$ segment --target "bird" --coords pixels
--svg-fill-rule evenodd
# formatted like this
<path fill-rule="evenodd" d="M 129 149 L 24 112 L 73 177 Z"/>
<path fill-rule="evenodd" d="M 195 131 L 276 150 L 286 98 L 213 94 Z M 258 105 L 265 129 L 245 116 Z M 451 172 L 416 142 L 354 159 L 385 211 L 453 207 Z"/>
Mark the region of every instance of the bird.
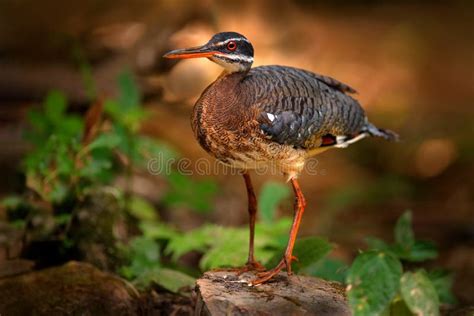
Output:
<path fill-rule="evenodd" d="M 242 174 L 246 187 L 248 199 L 249 229 L 249 249 L 247 262 L 241 271 L 257 271 L 256 277 L 248 283 L 256 285 L 269 281 L 283 270 L 287 271 L 288 276 L 292 275 L 291 262 L 297 258 L 293 256 L 293 250 L 306 204 L 298 179 L 308 159 L 331 148 L 344 148 L 366 137 L 373 136 L 392 141 L 398 140 L 398 135 L 390 130 L 378 128 L 370 122 L 358 101 L 352 95 L 357 91 L 349 86 L 333 78 L 290 66 L 270 65 L 252 67 L 254 59 L 254 48 L 250 41 L 244 36 L 236 32 L 222 32 L 215 34 L 205 45 L 169 51 L 162 57 L 170 59 L 205 58 L 223 67 L 223 71 L 218 78 L 204 90 L 194 106 L 191 119 L 191 125 L 194 135 L 201 146 L 219 161 L 237 170 Z M 257 201 L 249 171 L 268 166 L 276 167 L 291 185 L 295 196 L 293 220 L 286 249 L 279 263 L 273 268 L 268 270 L 254 258 L 254 238 L 257 209 Z"/>

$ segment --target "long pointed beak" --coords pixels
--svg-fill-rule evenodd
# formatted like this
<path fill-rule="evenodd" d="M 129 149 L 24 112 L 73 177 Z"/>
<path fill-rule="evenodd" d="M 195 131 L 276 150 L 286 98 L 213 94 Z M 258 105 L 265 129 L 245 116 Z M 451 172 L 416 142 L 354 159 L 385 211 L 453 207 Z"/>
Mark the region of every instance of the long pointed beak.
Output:
<path fill-rule="evenodd" d="M 164 58 L 175 59 L 200 58 L 203 57 L 210 57 L 217 53 L 215 50 L 211 49 L 205 45 L 202 46 L 183 49 L 181 49 L 173 50 L 163 55 Z"/>

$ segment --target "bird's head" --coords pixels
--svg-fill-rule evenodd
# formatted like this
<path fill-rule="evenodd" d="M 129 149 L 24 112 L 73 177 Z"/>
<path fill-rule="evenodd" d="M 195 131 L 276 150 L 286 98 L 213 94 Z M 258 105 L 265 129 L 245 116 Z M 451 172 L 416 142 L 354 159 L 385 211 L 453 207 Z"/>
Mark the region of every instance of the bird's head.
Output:
<path fill-rule="evenodd" d="M 225 68 L 229 73 L 248 71 L 252 66 L 254 52 L 252 44 L 241 34 L 234 32 L 222 32 L 214 35 L 207 43 L 201 46 L 174 50 L 167 53 L 162 57 L 176 59 L 194 58 L 205 57 Z"/>

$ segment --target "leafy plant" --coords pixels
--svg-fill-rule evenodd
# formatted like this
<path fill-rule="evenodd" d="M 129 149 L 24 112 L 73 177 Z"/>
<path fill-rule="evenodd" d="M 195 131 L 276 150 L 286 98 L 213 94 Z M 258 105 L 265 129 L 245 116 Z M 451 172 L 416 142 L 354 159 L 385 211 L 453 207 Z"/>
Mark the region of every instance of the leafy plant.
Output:
<path fill-rule="evenodd" d="M 435 258 L 437 254 L 436 249 L 432 243 L 416 240 L 412 228 L 412 217 L 411 212 L 405 212 L 397 222 L 394 234 L 395 243 L 389 244 L 377 239 L 372 238 L 368 239 L 369 250 L 358 255 L 350 268 L 346 279 L 348 286 L 347 288 L 349 303 L 355 315 L 399 315 L 401 310 L 418 315 L 439 315 L 439 309 L 440 303 L 453 304 L 455 300 L 449 289 L 452 281 L 452 276 L 445 272 L 435 271 L 430 274 L 421 269 L 403 272 L 402 261 L 417 262 Z"/>
<path fill-rule="evenodd" d="M 390 254 L 374 251 L 370 251 L 360 254 L 353 263 L 349 271 L 347 278 L 347 283 L 349 284 L 348 299 L 355 315 L 380 315 L 390 303 L 399 290 L 400 277 L 402 276 L 402 266 L 399 260 Z"/>
<path fill-rule="evenodd" d="M 127 185 L 122 189 L 109 187 L 120 176 L 125 177 L 128 185 L 134 170 L 145 170 L 150 159 L 160 157 L 159 163 L 166 163 L 172 159 L 176 160 L 179 156 L 173 149 L 161 142 L 140 134 L 140 129 L 148 114 L 140 103 L 141 95 L 130 72 L 123 72 L 118 79 L 119 96 L 114 99 L 99 99 L 91 105 L 84 117 L 69 111 L 67 97 L 59 91 L 50 92 L 40 108 L 31 110 L 28 115 L 29 128 L 25 133 L 25 138 L 31 145 L 31 149 L 22 162 L 23 169 L 26 176 L 26 194 L 7 197 L 1 204 L 7 209 L 8 219 L 12 226 L 23 230 L 27 244 L 36 240 L 62 240 L 64 248 L 78 247 L 97 234 L 96 243 L 107 239 L 111 242 L 103 247 L 105 252 L 115 253 L 110 248 L 130 237 L 125 234 L 118 239 L 113 228 L 122 215 L 138 218 L 142 221 L 153 221 L 158 219 L 157 212 L 149 203 L 133 194 Z M 206 211 L 210 209 L 210 203 L 216 190 L 215 185 L 208 181 L 195 181 L 188 177 L 176 184 L 176 173 L 172 171 L 159 174 L 170 186 L 166 196 L 174 196 L 172 201 L 166 198 L 162 201 L 169 208 L 177 204 L 184 205 L 191 210 Z M 130 245 L 131 266 L 127 274 L 132 276 L 147 257 L 149 265 L 154 265 L 159 258 L 154 261 L 138 251 L 141 247 L 145 248 L 144 239 L 136 239 Z M 82 213 L 81 218 L 95 218 L 95 222 L 89 221 L 87 231 L 78 231 L 82 225 L 72 225 L 73 220 L 85 222 L 77 219 L 77 213 Z M 96 207 L 92 204 L 105 200 L 101 198 L 95 199 L 89 197 L 98 196 L 105 191 L 114 192 L 107 197 L 115 200 Z M 96 227 L 99 222 L 109 227 Z M 183 183 L 187 183 L 186 188 L 178 187 Z M 110 216 L 110 220 L 104 220 L 103 216 Z M 107 232 L 107 237 L 97 232 Z"/>
<path fill-rule="evenodd" d="M 164 246 L 160 249 L 164 256 L 169 257 L 174 268 L 180 265 L 180 260 L 186 253 L 197 252 L 202 255 L 198 267 L 203 271 L 215 268 L 244 266 L 247 258 L 249 232 L 247 227 L 225 227 L 213 224 L 206 224 L 185 233 L 179 231 L 166 224 L 142 214 L 139 226 L 143 234 L 146 243 L 153 241 L 154 247 L 146 246 L 142 240 L 137 245 L 131 244 L 133 252 L 136 245 L 145 248 L 139 251 L 145 253 L 150 249 L 157 253 L 160 244 Z M 286 246 L 291 219 L 286 217 L 276 220 L 277 207 L 288 197 L 287 187 L 277 183 L 272 183 L 266 185 L 273 190 L 263 189 L 258 197 L 264 203 L 259 205 L 265 209 L 267 220 L 256 224 L 255 254 L 261 262 L 269 267 L 276 264 L 280 260 Z M 167 269 L 167 265 L 160 264 L 157 259 L 153 264 L 148 260 L 144 260 L 144 255 L 137 256 L 139 262 L 132 261 L 130 265 L 123 268 L 123 275 L 144 285 L 143 281 L 151 281 L 169 289 L 179 289 L 185 282 L 191 280 L 189 276 L 182 276 L 171 279 L 179 283 L 175 284 L 170 280 L 161 276 L 162 270 Z M 294 249 L 294 254 L 300 259 L 292 265 L 295 271 L 305 273 L 306 269 L 318 262 L 330 251 L 331 246 L 324 238 L 309 237 L 301 238 Z M 265 204 L 271 194 L 275 200 Z M 199 271 L 193 273 L 198 275 Z M 172 282 L 167 284 L 162 282 Z"/>
<path fill-rule="evenodd" d="M 290 196 L 290 191 L 288 186 L 275 182 L 268 181 L 264 184 L 261 190 L 261 192 L 258 200 L 259 204 L 259 212 L 260 218 L 263 222 L 270 223 L 275 221 L 276 209 L 279 203 L 283 200 Z"/>
<path fill-rule="evenodd" d="M 400 286 L 401 296 L 413 314 L 418 315 L 439 315 L 439 297 L 433 284 L 424 270 L 419 270 L 415 272 L 405 272 L 400 281 Z"/>
<path fill-rule="evenodd" d="M 146 168 L 151 158 L 160 157 L 159 164 L 178 159 L 178 154 L 165 144 L 140 134 L 140 129 L 148 114 L 140 104 L 140 93 L 130 73 L 124 72 L 118 77 L 119 95 L 116 99 L 99 100 L 92 105 L 84 118 L 69 111 L 66 95 L 54 90 L 46 97 L 41 109 L 32 110 L 28 116 L 31 127 L 24 135 L 33 148 L 23 161 L 27 188 L 35 194 L 9 197 L 3 200 L 11 226 L 29 233 L 40 223 L 40 234 L 33 234 L 35 239 L 61 239 L 65 250 L 77 246 L 89 233 L 71 234 L 72 222 L 89 203 L 98 204 L 96 218 L 104 217 L 101 210 L 113 207 L 113 211 L 132 220 L 133 237 L 127 236 L 128 242 L 114 240 L 106 246 L 118 248 L 125 258 L 119 269 L 120 274 L 142 288 L 154 283 L 173 293 L 192 286 L 200 270 L 243 265 L 247 257 L 248 227 L 233 228 L 207 224 L 184 233 L 162 221 L 153 205 L 136 195 L 127 186 L 122 190 L 109 187 L 118 176 L 125 176 L 128 184 L 133 171 Z M 403 263 L 414 264 L 437 257 L 437 250 L 431 242 L 416 240 L 412 228 L 412 214 L 406 211 L 396 223 L 393 244 L 374 238 L 367 238 L 368 250 L 359 254 L 350 267 L 341 261 L 326 257 L 333 247 L 325 238 L 313 237 L 299 238 L 293 253 L 299 259 L 292 265 L 295 272 L 347 283 L 348 299 L 354 315 L 380 315 L 399 314 L 438 315 L 440 304 L 453 304 L 456 300 L 450 291 L 452 276 L 445 271 L 437 270 L 427 272 L 422 269 L 404 272 Z M 288 186 L 269 181 L 263 187 L 259 196 L 260 221 L 256 226 L 255 252 L 257 258 L 268 267 L 275 265 L 285 250 L 292 219 L 284 217 L 277 220 L 277 207 L 291 195 Z M 184 207 L 202 214 L 211 211 L 211 201 L 217 189 L 216 183 L 206 180 L 198 181 L 172 170 L 161 174 L 168 186 L 161 203 L 168 207 Z M 333 197 L 331 207 L 338 209 L 360 198 L 364 191 L 356 191 Z M 200 254 L 199 267 L 195 269 L 183 266 L 181 262 L 183 256 L 192 252 Z M 110 190 L 113 201 L 106 200 L 103 196 L 93 199 L 94 194 Z M 404 188 L 396 178 L 389 181 L 393 192 Z M 105 220 L 107 233 L 112 237 L 115 223 Z M 91 77 L 87 77 L 90 95 L 95 93 Z M 380 192 L 374 187 L 372 196 L 378 197 Z"/>

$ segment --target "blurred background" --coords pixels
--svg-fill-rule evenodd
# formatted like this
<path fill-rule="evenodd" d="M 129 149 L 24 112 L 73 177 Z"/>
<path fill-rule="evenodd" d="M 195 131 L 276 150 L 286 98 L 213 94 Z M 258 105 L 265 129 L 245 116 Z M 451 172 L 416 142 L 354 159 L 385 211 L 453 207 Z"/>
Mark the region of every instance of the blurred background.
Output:
<path fill-rule="evenodd" d="M 255 66 L 271 64 L 291 65 L 334 77 L 358 90 L 357 97 L 375 125 L 397 131 L 403 140 L 398 143 L 389 143 L 374 139 L 366 140 L 346 149 L 329 151 L 317 157 L 317 175 L 301 175 L 301 184 L 308 201 L 300 235 L 324 235 L 337 246 L 331 255 L 348 263 L 364 244 L 364 237 L 371 236 L 390 241 L 396 220 L 406 209 L 412 210 L 414 230 L 417 238 L 435 241 L 439 250 L 438 258 L 427 264 L 448 269 L 455 273 L 454 292 L 461 303 L 474 304 L 474 145 L 473 139 L 474 113 L 474 4 L 470 1 L 342 1 L 323 2 L 304 0 L 224 1 L 202 0 L 152 0 L 130 1 L 124 0 L 44 1 L 20 0 L 0 2 L 0 188 L 0 198 L 25 192 L 25 175 L 22 160 L 32 147 L 23 137 L 29 125 L 28 114 L 31 109 L 39 109 L 48 92 L 54 89 L 62 91 L 69 101 L 68 111 L 83 116 L 92 104 L 91 89 L 99 96 L 114 97 L 118 95 L 117 78 L 125 69 L 131 73 L 138 84 L 146 113 L 140 133 L 163 143 L 193 162 L 203 158 L 212 161 L 194 139 L 190 125 L 192 107 L 202 90 L 220 74 L 221 69 L 207 60 L 186 60 L 178 63 L 160 58 L 167 50 L 203 44 L 217 31 L 236 31 L 245 35 L 255 47 Z M 113 183 L 118 187 L 128 187 L 155 206 L 163 220 L 187 231 L 208 222 L 229 226 L 241 226 L 247 223 L 245 186 L 240 176 L 217 174 L 192 176 L 193 181 L 210 181 L 217 187 L 209 212 L 190 212 L 187 207 L 163 205 L 163 194 L 169 184 L 161 177 L 145 172 L 135 172 L 128 181 L 119 176 Z M 268 180 L 284 182 L 282 176 L 253 176 L 258 191 Z M 290 198 L 279 207 L 279 216 L 292 215 Z M 21 250 L 0 251 L 0 261 L 19 254 Z M 0 221 L 8 222 L 8 214 L 4 206 L 0 211 Z M 1 242 L 8 241 L 10 235 L 3 233 Z"/>

